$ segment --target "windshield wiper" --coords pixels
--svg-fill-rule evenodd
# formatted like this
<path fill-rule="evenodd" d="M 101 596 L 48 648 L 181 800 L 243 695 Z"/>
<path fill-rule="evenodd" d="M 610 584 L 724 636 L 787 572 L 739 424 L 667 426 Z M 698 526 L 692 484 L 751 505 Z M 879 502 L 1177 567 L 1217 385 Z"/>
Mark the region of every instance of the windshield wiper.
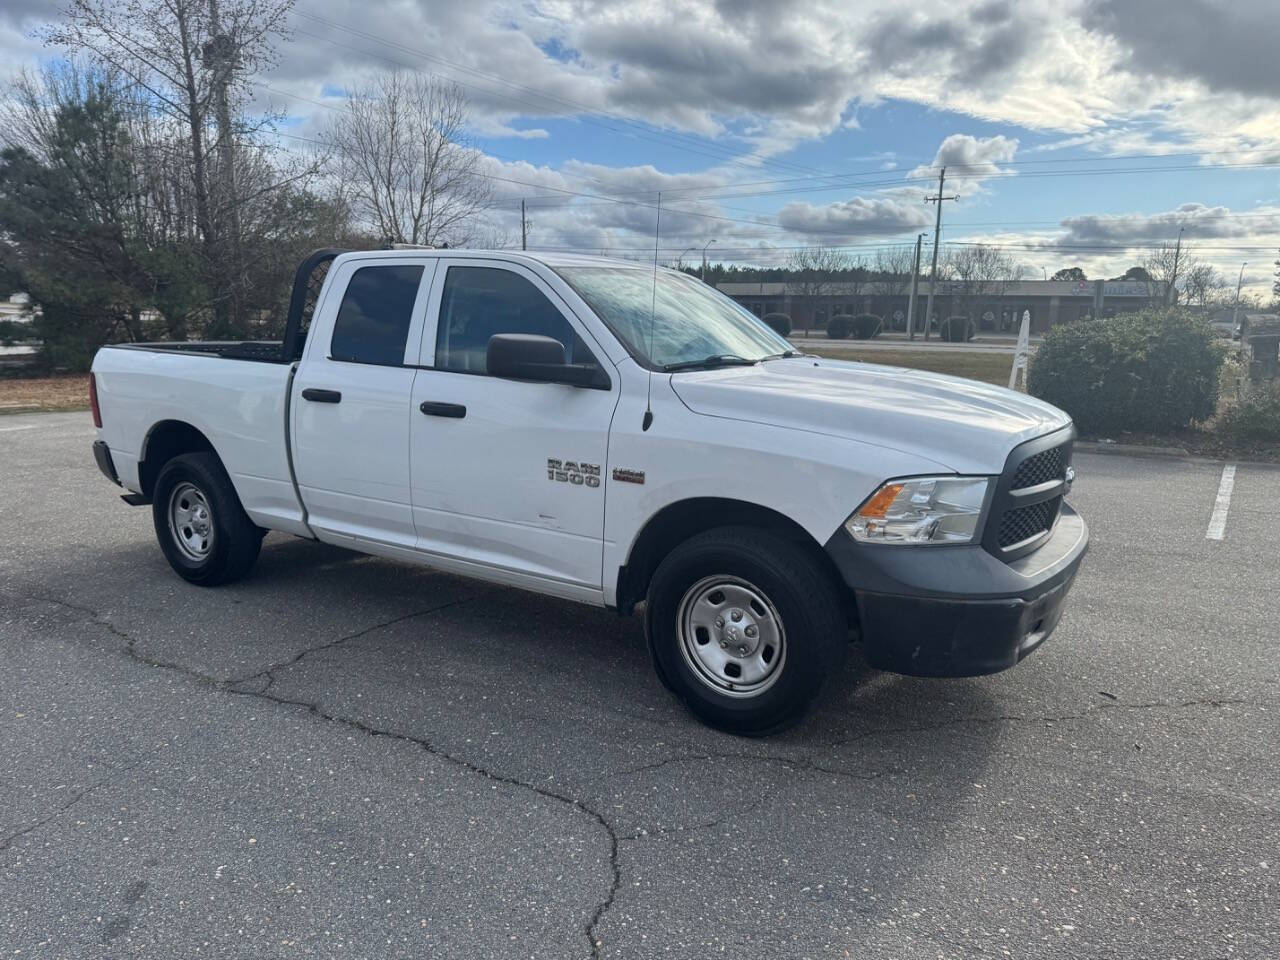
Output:
<path fill-rule="evenodd" d="M 783 359 L 796 358 L 806 356 L 802 352 L 794 350 L 788 350 L 783 352 L 763 357 L 762 360 Z"/>
<path fill-rule="evenodd" d="M 753 360 L 730 354 L 710 355 L 700 360 L 686 361 L 666 364 L 661 368 L 665 372 L 674 372 L 682 370 L 703 369 L 731 366 L 746 366 L 755 365 L 759 360 Z"/>

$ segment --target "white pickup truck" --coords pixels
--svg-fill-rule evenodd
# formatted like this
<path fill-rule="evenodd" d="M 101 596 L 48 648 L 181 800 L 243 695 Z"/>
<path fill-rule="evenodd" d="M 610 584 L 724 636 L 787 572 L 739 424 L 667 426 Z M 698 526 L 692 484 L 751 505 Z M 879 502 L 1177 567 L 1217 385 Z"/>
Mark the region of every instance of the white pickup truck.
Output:
<path fill-rule="evenodd" d="M 805 356 L 734 302 L 687 275 L 630 262 L 562 255 L 451 250 L 317 251 L 298 268 L 284 342 L 148 344 L 104 347 L 95 358 L 91 380 L 97 464 L 132 504 L 150 504 L 160 546 L 175 572 L 192 583 L 213 586 L 247 574 L 269 529 L 628 613 L 643 601 L 647 637 L 659 677 L 705 722 L 741 734 L 766 734 L 798 720 L 855 639 L 873 666 L 914 675 L 976 675 L 1010 668 L 1050 635 L 1087 547 L 1088 529 L 1064 499 L 1072 483 L 1073 424 L 1061 410 L 1015 392 L 936 374 Z"/>

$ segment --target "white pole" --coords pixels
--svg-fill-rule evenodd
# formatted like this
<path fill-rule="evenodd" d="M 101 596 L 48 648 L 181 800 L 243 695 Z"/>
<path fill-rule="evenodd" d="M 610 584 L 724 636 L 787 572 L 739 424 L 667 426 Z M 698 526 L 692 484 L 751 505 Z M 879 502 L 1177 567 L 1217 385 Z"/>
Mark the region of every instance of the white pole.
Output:
<path fill-rule="evenodd" d="M 1025 309 L 1016 348 L 1008 386 L 1011 389 L 1019 389 L 1018 384 L 1020 371 L 1022 375 L 1021 389 L 1025 392 L 1026 386 L 1026 373 L 1029 356 L 1029 343 L 1030 311 Z"/>

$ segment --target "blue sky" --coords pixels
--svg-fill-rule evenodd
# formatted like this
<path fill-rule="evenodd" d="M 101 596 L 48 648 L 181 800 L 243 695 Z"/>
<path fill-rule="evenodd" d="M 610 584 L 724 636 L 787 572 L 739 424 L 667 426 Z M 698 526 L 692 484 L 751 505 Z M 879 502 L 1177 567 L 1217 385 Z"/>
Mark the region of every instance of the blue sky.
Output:
<path fill-rule="evenodd" d="M 664 192 L 663 257 L 708 242 L 738 262 L 776 264 L 801 245 L 825 244 L 866 259 L 932 229 L 932 210 L 921 201 L 940 165 L 949 165 L 948 191 L 963 195 L 944 209 L 944 243 L 984 241 L 1001 245 L 1030 275 L 1078 264 L 1092 276 L 1114 276 L 1142 258 L 1153 244 L 1179 235 L 1232 282 L 1244 259 L 1246 290 L 1269 295 L 1280 231 L 1280 79 L 1270 66 L 1280 45 L 1280 20 L 1265 0 L 919 0 L 911 6 L 841 0 L 676 0 L 618 3 L 601 0 L 298 0 L 276 63 L 250 90 L 252 106 L 283 111 L 290 136 L 320 137 L 351 90 L 381 70 L 417 71 L 462 86 L 471 104 L 470 132 L 496 199 L 478 235 L 495 243 L 519 240 L 519 199 L 531 212 L 530 245 L 635 254 L 651 248 L 655 197 Z M 44 0 L 0 0 L 0 60 L 17 69 L 51 53 L 30 36 L 50 11 Z M 284 149 L 307 149 L 286 137 Z"/>

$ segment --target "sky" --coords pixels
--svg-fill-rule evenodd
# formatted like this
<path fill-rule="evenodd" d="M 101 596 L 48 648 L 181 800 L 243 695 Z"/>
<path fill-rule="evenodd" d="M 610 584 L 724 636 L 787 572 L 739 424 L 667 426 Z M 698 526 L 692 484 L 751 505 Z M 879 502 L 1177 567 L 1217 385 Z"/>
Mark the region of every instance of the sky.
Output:
<path fill-rule="evenodd" d="M 1243 262 L 1243 289 L 1269 300 L 1280 238 L 1280 20 L 1273 0 L 918 0 L 910 4 L 833 0 L 670 0 L 663 2 L 432 0 L 298 0 L 274 67 L 253 82 L 253 106 L 280 112 L 280 145 L 305 151 L 341 108 L 346 94 L 380 70 L 416 70 L 461 84 L 471 104 L 470 132 L 495 195 L 490 230 L 518 244 L 521 198 L 529 211 L 529 247 L 652 257 L 659 192 L 661 199 L 660 255 L 664 261 L 712 259 L 763 265 L 781 265 L 794 249 L 820 244 L 868 259 L 932 238 L 934 206 L 923 201 L 946 165 L 943 244 L 997 243 L 1033 277 L 1080 265 L 1090 278 L 1118 276 L 1157 243 L 1181 237 L 1233 285 Z M 58 6 L 46 0 L 0 0 L 0 73 L 37 65 L 58 54 L 33 35 Z"/>

